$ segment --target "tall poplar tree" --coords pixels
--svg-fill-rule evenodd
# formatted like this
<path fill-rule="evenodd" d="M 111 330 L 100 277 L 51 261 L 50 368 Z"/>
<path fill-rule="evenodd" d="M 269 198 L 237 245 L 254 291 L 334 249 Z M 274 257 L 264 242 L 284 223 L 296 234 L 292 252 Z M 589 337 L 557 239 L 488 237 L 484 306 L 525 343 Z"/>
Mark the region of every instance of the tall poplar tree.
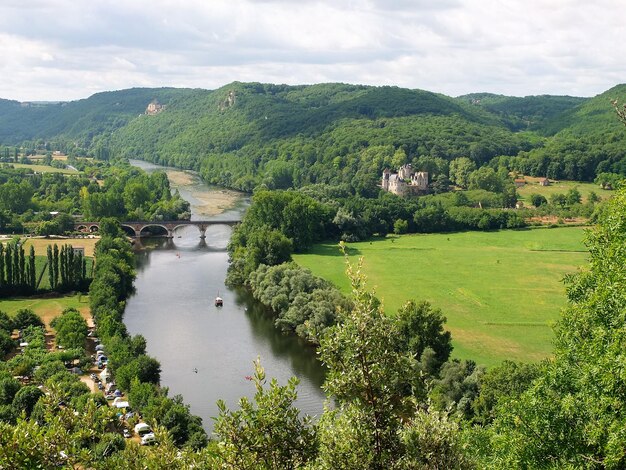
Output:
<path fill-rule="evenodd" d="M 1 242 L 0 245 L 0 289 L 2 289 L 5 285 L 5 273 L 4 269 L 5 265 L 4 260 L 4 246 Z"/>
<path fill-rule="evenodd" d="M 53 248 L 53 262 L 54 280 L 54 284 L 51 289 L 55 289 L 57 287 L 59 280 L 59 250 L 57 245 L 55 244 Z"/>
<path fill-rule="evenodd" d="M 61 248 L 60 253 L 59 265 L 60 273 L 60 279 L 61 279 L 60 283 L 62 286 L 66 286 L 67 284 L 66 261 L 67 245 L 63 245 Z"/>
<path fill-rule="evenodd" d="M 21 279 L 20 267 L 19 246 L 16 244 L 12 244 L 13 260 L 13 286 L 17 286 L 20 285 Z"/>
<path fill-rule="evenodd" d="M 16 246 L 18 250 L 19 254 L 19 285 L 28 285 L 28 280 L 26 276 L 26 271 L 25 252 L 23 246 L 19 245 L 21 246 Z"/>
<path fill-rule="evenodd" d="M 36 267 L 35 252 L 34 247 L 32 244 L 30 247 L 29 258 L 30 276 L 28 280 L 28 283 L 33 292 L 36 288 Z"/>
<path fill-rule="evenodd" d="M 12 249 L 11 244 L 7 244 L 4 257 L 5 259 L 6 279 L 6 283 L 9 288 L 13 286 L 13 262 Z"/>
<path fill-rule="evenodd" d="M 53 262 L 54 262 L 53 258 L 53 254 L 51 245 L 47 245 L 47 257 L 48 271 L 48 275 L 50 287 L 52 290 L 54 287 L 54 277 Z"/>

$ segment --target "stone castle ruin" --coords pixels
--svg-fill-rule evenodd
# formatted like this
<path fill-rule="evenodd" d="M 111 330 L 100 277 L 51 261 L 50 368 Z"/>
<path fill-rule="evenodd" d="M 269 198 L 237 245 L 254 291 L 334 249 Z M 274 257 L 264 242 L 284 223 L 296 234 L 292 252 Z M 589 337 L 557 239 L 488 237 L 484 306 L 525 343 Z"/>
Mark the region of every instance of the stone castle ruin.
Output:
<path fill-rule="evenodd" d="M 156 99 L 149 104 L 148 105 L 145 111 L 146 116 L 147 115 L 154 115 L 158 114 L 164 110 L 165 109 L 165 105 L 161 105 Z"/>
<path fill-rule="evenodd" d="M 428 191 L 428 172 L 415 172 L 410 164 L 406 164 L 399 168 L 398 173 L 393 173 L 388 169 L 384 169 L 382 177 L 382 189 L 400 196 L 426 194 Z"/>

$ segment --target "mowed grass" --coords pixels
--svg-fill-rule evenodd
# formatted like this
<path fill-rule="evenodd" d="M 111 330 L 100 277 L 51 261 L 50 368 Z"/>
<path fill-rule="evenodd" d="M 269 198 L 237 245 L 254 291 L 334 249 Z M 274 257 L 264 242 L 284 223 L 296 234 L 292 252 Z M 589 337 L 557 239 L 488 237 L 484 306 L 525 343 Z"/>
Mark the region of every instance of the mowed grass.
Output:
<path fill-rule="evenodd" d="M 521 199 L 526 205 L 530 205 L 530 194 L 541 194 L 549 201 L 552 194 L 565 194 L 571 189 L 576 188 L 581 194 L 583 203 L 587 201 L 590 193 L 594 192 L 603 200 L 612 197 L 614 191 L 604 190 L 594 183 L 570 181 L 563 181 L 553 182 L 548 186 L 541 186 L 538 182 L 544 178 L 528 177 L 524 177 L 527 183 L 523 186 L 516 189 Z"/>
<path fill-rule="evenodd" d="M 33 310 L 45 323 L 47 328 L 50 328 L 50 321 L 61 314 L 64 309 L 72 307 L 77 309 L 88 322 L 91 326 L 93 323 L 91 319 L 89 305 L 89 296 L 82 294 L 76 294 L 50 298 L 39 298 L 35 297 L 21 298 L 17 297 L 8 299 L 0 299 L 0 311 L 3 311 L 12 316 L 16 314 L 18 310 L 26 308 Z"/>
<path fill-rule="evenodd" d="M 472 359 L 489 367 L 507 359 L 521 361 L 538 361 L 551 355 L 553 335 L 551 326 L 559 317 L 561 308 L 566 304 L 565 290 L 562 280 L 565 274 L 573 273 L 586 264 L 588 253 L 583 243 L 584 231 L 579 227 L 564 227 L 492 232 L 471 232 L 448 234 L 408 235 L 365 242 L 348 244 L 350 261 L 355 264 L 360 256 L 364 256 L 364 271 L 368 278 L 368 284 L 383 302 L 385 311 L 392 316 L 407 299 L 426 300 L 442 310 L 447 319 L 447 327 L 452 334 L 454 348 L 453 357 Z M 297 263 L 310 269 L 313 273 L 334 283 L 345 293 L 351 291 L 345 273 L 345 262 L 336 244 L 320 244 L 309 253 L 293 256 Z"/>
<path fill-rule="evenodd" d="M 27 255 L 29 252 L 31 244 L 34 246 L 36 256 L 47 256 L 47 246 L 56 244 L 60 249 L 63 245 L 68 244 L 76 248 L 82 247 L 86 257 L 93 257 L 96 243 L 99 241 L 99 238 L 58 238 L 60 239 L 52 238 L 26 238 L 24 246 Z"/>
<path fill-rule="evenodd" d="M 77 175 L 81 172 L 72 169 L 66 168 L 62 169 L 53 167 L 51 166 L 35 164 L 27 164 L 11 163 L 12 166 L 16 168 L 27 168 L 32 170 L 38 173 L 61 173 L 71 175 Z"/>

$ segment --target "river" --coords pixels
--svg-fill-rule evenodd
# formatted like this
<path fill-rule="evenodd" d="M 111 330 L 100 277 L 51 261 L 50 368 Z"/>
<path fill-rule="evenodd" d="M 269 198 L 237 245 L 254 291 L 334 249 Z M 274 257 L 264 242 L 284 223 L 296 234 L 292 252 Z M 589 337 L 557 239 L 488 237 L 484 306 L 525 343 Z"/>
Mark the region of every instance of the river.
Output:
<path fill-rule="evenodd" d="M 214 225 L 207 229 L 205 242 L 201 242 L 197 227 L 186 227 L 177 231 L 173 240 L 153 240 L 146 242 L 136 251 L 137 273 L 135 294 L 128 300 L 124 318 L 129 333 L 143 335 L 147 341 L 147 352 L 159 360 L 162 368 L 161 385 L 169 388 L 170 396 L 181 394 L 193 413 L 201 417 L 205 429 L 210 433 L 213 426 L 212 418 L 218 415 L 216 400 L 223 399 L 229 408 L 236 409 L 240 396 L 254 396 L 254 385 L 245 377 L 253 374 L 253 362 L 259 355 L 268 378 L 275 377 L 282 386 L 292 375 L 299 378 L 297 407 L 304 413 L 319 417 L 323 408 L 324 395 L 321 389 L 324 374 L 313 349 L 294 336 L 283 334 L 273 326 L 273 320 L 247 292 L 227 288 L 224 283 L 228 262 L 226 247 L 232 230 L 228 226 Z M 192 219 L 208 219 L 201 213 L 213 195 L 217 198 L 224 196 L 224 190 L 206 185 L 193 173 L 176 171 L 170 178 L 172 184 L 192 206 Z M 240 218 L 247 205 L 246 199 L 240 194 L 234 207 L 210 218 Z M 164 168 L 145 162 L 130 162 L 148 171 Z M 214 299 L 218 293 L 224 300 L 224 307 L 214 307 Z"/>

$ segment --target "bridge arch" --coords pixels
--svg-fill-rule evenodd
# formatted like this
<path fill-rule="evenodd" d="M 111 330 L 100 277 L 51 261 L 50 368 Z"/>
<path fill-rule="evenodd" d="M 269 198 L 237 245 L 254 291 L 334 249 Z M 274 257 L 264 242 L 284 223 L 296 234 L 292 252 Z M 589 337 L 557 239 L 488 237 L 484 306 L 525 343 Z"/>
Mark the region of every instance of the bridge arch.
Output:
<path fill-rule="evenodd" d="M 171 238 L 172 234 L 172 233 L 164 224 L 156 223 L 151 223 L 143 225 L 142 225 L 137 234 L 140 238 L 142 235 L 143 231 L 147 228 L 154 227 L 158 227 L 164 230 L 166 236 Z"/>
<path fill-rule="evenodd" d="M 138 233 L 134 226 L 122 223 L 120 225 L 121 229 L 125 232 L 126 235 L 133 237 L 137 237 Z"/>

